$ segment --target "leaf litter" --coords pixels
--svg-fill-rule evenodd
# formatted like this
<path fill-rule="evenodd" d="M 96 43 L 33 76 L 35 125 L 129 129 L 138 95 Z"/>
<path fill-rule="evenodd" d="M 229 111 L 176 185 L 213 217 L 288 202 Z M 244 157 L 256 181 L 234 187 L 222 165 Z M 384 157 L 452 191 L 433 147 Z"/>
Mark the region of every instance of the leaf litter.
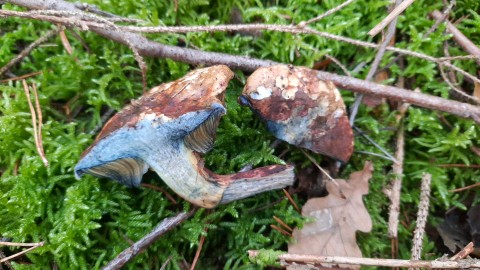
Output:
<path fill-rule="evenodd" d="M 369 192 L 369 186 L 368 181 L 372 177 L 373 167 L 371 162 L 367 161 L 364 166 L 363 170 L 352 173 L 349 180 L 337 179 L 338 187 L 331 180 L 325 185 L 329 195 L 325 197 L 309 199 L 302 209 L 302 215 L 312 220 L 312 222 L 306 223 L 302 229 L 295 228 L 293 232 L 294 241 L 288 246 L 288 252 L 292 254 L 332 256 L 362 257 L 361 251 L 356 241 L 356 231 L 370 232 L 372 228 L 372 220 L 361 198 Z M 350 268 L 359 269 L 359 266 L 351 265 L 338 265 L 342 268 Z M 332 267 L 332 265 L 322 264 L 325 267 Z"/>

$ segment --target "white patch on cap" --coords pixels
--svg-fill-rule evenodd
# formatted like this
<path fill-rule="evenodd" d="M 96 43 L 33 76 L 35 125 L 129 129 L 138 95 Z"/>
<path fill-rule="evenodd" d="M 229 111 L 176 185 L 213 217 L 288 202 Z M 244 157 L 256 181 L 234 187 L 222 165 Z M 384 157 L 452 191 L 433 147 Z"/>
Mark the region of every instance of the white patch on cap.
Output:
<path fill-rule="evenodd" d="M 262 99 L 270 97 L 272 93 L 272 89 L 271 88 L 267 88 L 263 86 L 259 86 L 256 90 L 249 94 L 252 99 L 258 100 L 262 100 Z"/>

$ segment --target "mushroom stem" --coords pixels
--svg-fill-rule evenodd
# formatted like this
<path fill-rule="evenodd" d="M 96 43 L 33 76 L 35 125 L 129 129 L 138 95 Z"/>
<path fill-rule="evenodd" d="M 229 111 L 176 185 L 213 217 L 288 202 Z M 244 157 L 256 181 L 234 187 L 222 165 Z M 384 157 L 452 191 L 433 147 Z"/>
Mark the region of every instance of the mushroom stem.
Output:
<path fill-rule="evenodd" d="M 154 151 L 158 154 L 144 158 L 150 166 L 173 191 L 183 198 L 196 205 L 207 208 L 211 208 L 215 207 L 219 204 L 223 204 L 251 196 L 263 192 L 282 188 L 293 184 L 294 180 L 293 166 L 289 165 L 274 165 L 258 168 L 250 171 L 227 175 L 219 175 L 214 173 L 203 167 L 203 160 L 191 150 L 183 144 L 170 147 L 165 145 L 161 146 L 161 151 Z"/>
<path fill-rule="evenodd" d="M 220 204 L 223 204 L 255 195 L 267 191 L 279 189 L 292 185 L 294 181 L 294 167 L 289 165 L 286 166 L 282 165 L 273 165 L 271 166 L 263 167 L 244 173 L 239 173 L 228 176 L 220 176 L 223 177 L 230 177 L 234 178 L 226 188 L 223 194 Z M 273 173 L 272 171 L 278 171 Z"/>

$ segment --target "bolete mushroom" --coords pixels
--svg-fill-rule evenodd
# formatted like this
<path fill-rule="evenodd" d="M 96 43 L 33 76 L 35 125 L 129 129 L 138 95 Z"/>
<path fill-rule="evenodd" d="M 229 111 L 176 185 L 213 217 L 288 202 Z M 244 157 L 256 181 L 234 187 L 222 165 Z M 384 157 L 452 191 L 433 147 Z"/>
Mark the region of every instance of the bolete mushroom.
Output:
<path fill-rule="evenodd" d="M 317 153 L 324 154 L 344 162 L 348 161 L 353 151 L 353 133 L 348 120 L 344 103 L 338 90 L 332 82 L 319 80 L 315 71 L 308 68 L 283 65 L 276 65 L 257 69 L 248 79 L 242 95 L 239 99 L 240 104 L 248 106 L 266 122 L 267 128 L 274 136 L 291 144 L 312 150 Z"/>
<path fill-rule="evenodd" d="M 289 165 L 272 165 L 245 172 L 229 175 L 218 175 L 204 168 L 204 163 L 199 154 L 209 151 L 213 146 L 219 120 L 226 112 L 224 105 L 224 92 L 233 73 L 227 66 L 219 65 L 195 70 L 178 80 L 155 87 L 111 118 L 106 124 L 92 145 L 82 154 L 81 159 L 75 168 L 75 175 L 80 178 L 85 173 L 100 177 L 107 177 L 129 186 L 138 186 L 149 167 L 153 169 L 170 188 L 183 198 L 198 206 L 209 208 L 253 195 L 265 191 L 282 188 L 288 185 L 292 185 L 294 180 L 293 167 Z"/>

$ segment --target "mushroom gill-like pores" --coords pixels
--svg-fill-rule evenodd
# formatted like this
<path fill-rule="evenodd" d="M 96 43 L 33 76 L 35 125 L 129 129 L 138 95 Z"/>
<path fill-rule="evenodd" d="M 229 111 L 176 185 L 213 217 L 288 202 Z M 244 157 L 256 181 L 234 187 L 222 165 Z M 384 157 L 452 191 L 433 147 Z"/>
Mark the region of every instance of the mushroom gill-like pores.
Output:
<path fill-rule="evenodd" d="M 110 178 L 129 186 L 138 186 L 144 173 L 151 167 L 168 186 L 180 196 L 198 206 L 212 208 L 221 203 L 225 203 L 254 195 L 261 192 L 281 188 L 294 183 L 293 166 L 273 165 L 231 175 L 218 175 L 203 167 L 204 163 L 199 154 L 209 151 L 213 146 L 219 120 L 226 112 L 224 105 L 224 92 L 233 74 L 228 67 L 221 65 L 194 70 L 181 79 L 155 87 L 111 118 L 106 124 L 92 145 L 82 154 L 81 159 L 75 168 L 76 177 L 80 177 L 85 173 L 100 177 Z"/>
<path fill-rule="evenodd" d="M 242 95 L 238 101 L 243 105 L 248 106 L 266 122 L 268 130 L 278 138 L 294 145 L 309 149 L 315 152 L 327 155 L 343 162 L 347 162 L 353 151 L 353 133 L 347 117 L 345 106 L 338 90 L 331 81 L 323 81 L 318 79 L 314 70 L 308 68 L 283 65 L 276 65 L 268 67 L 257 69 L 248 79 Z"/>

